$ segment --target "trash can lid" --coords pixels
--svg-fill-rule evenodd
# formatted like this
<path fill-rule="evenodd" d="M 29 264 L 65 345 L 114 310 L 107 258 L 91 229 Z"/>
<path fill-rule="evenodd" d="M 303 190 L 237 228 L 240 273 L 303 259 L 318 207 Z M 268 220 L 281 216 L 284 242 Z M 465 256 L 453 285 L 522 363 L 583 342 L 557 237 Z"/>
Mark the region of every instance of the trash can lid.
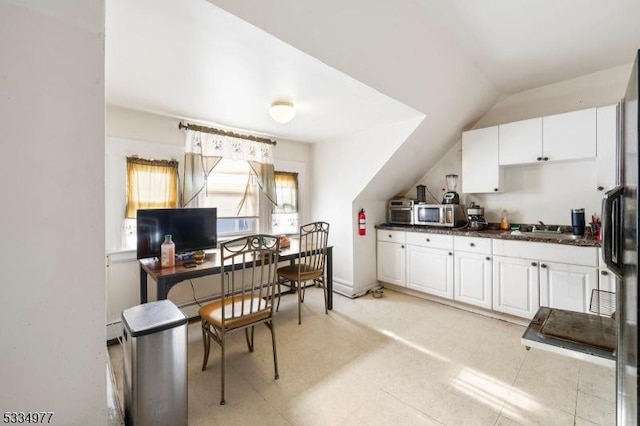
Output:
<path fill-rule="evenodd" d="M 138 305 L 127 309 L 122 312 L 122 321 L 132 337 L 137 337 L 158 332 L 183 325 L 187 323 L 187 317 L 171 300 L 161 300 Z"/>

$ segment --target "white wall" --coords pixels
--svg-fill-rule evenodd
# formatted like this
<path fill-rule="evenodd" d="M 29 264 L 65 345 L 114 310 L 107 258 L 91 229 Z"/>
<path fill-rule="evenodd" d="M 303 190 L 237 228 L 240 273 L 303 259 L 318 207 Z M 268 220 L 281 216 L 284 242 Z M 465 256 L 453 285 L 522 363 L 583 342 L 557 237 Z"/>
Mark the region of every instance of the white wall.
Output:
<path fill-rule="evenodd" d="M 0 192 L 3 200 L 0 227 L 2 237 L 0 263 L 3 287 L 0 305 L 0 359 L 0 411 L 54 411 L 52 423 L 63 425 L 98 425 L 106 423 L 106 382 L 104 243 L 104 0 L 68 0 L 63 2 L 22 1 L 18 2 L 0 2 L 0 116 L 2 120 L 2 142 L 0 146 Z"/>
<path fill-rule="evenodd" d="M 549 224 L 570 225 L 570 208 L 585 207 L 588 219 L 592 213 L 600 214 L 602 193 L 596 190 L 596 166 L 595 159 L 577 162 L 505 167 L 505 189 L 503 193 L 493 194 L 462 194 L 462 202 L 467 204 L 474 201 L 484 207 L 487 220 L 498 223 L 502 209 L 508 210 L 512 223 L 535 223 L 542 221 Z M 530 118 L 595 107 L 615 104 L 623 96 L 631 68 L 629 64 L 516 94 L 498 103 L 470 128 L 480 128 Z M 461 144 L 459 140 L 416 184 L 425 184 L 435 196 L 439 197 L 441 188 L 445 187 L 445 173 L 456 173 L 461 176 Z M 416 198 L 415 184 L 406 193 L 407 197 Z"/>
<path fill-rule="evenodd" d="M 241 2 L 230 0 L 207 0 L 262 29 L 284 41 L 390 97 L 409 106 L 427 117 L 416 131 L 381 165 L 360 164 L 372 178 L 362 194 L 364 198 L 372 200 L 385 200 L 401 192 L 422 176 L 456 141 L 454 137 L 462 126 L 479 117 L 497 101 L 499 95 L 489 80 L 477 69 L 473 60 L 451 35 L 451 30 L 440 22 L 437 2 L 351 0 L 347 2 L 339 0 L 327 0 L 320 2 L 293 2 L 286 0 L 245 0 Z M 370 140 L 365 149 L 370 150 L 384 149 L 385 140 Z"/>
<path fill-rule="evenodd" d="M 117 324 L 110 328 L 108 338 L 113 338 L 118 330 L 121 311 L 129 307 L 139 304 L 139 269 L 134 250 L 123 250 L 123 223 L 125 203 L 126 183 L 126 157 L 132 154 L 137 154 L 143 158 L 166 159 L 175 159 L 179 161 L 181 170 L 183 158 L 184 131 L 177 129 L 180 119 L 116 106 L 108 106 L 106 110 L 106 210 L 107 294 L 107 324 Z M 295 172 L 299 173 L 300 197 L 300 222 L 308 221 L 311 215 L 309 191 L 312 177 L 312 144 L 278 139 L 274 154 L 274 165 L 276 170 Z M 194 298 L 200 299 L 212 296 L 215 276 L 192 280 L 193 289 L 189 282 L 180 283 L 171 290 L 169 298 L 179 305 L 192 303 Z M 149 284 L 149 300 L 155 300 L 155 285 Z M 201 122 L 197 124 L 220 128 L 220 125 Z"/>
<path fill-rule="evenodd" d="M 438 20 L 438 2 L 398 2 L 365 0 L 306 2 L 245 0 L 241 2 L 229 0 L 208 0 L 303 51 L 416 110 L 416 117 L 421 114 L 426 116 L 412 134 L 404 137 L 401 145 L 396 145 L 399 135 L 388 138 L 375 137 L 376 129 L 365 129 L 371 137 L 362 144 L 353 144 L 350 137 L 337 138 L 340 142 L 330 141 L 318 144 L 314 152 L 315 178 L 313 209 L 316 218 L 330 221 L 337 252 L 334 283 L 357 287 L 370 285 L 373 273 L 366 268 L 375 265 L 375 240 L 354 236 L 354 225 L 356 210 L 365 205 L 372 220 L 385 218 L 383 202 L 395 195 L 403 193 L 441 158 L 459 138 L 459 129 L 482 115 L 498 98 L 498 91 L 477 67 L 470 56 L 451 36 L 450 30 Z M 360 157 L 384 152 L 383 161 L 363 162 Z M 354 189 L 352 181 L 366 179 L 360 188 Z M 353 275 L 364 272 L 362 281 Z"/>
<path fill-rule="evenodd" d="M 361 132 L 356 134 L 344 136 L 325 142 L 314 144 L 313 158 L 314 170 L 312 189 L 312 220 L 323 220 L 330 223 L 330 242 L 334 247 L 334 282 L 335 288 L 348 294 L 354 286 L 360 287 L 354 276 L 354 264 L 360 261 L 360 257 L 354 257 L 354 239 L 357 233 L 357 212 L 354 213 L 354 202 L 365 186 L 393 153 L 419 125 L 423 118 L 419 117 L 414 119 Z M 355 206 L 359 211 L 360 207 L 369 208 L 365 204 Z M 376 216 L 372 210 L 371 215 Z"/>

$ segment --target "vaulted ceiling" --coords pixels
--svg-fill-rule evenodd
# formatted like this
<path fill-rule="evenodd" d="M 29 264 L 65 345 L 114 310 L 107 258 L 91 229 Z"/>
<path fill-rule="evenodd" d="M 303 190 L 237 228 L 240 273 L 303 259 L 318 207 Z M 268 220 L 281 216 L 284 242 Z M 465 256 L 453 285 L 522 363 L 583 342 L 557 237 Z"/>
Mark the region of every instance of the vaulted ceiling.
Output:
<path fill-rule="evenodd" d="M 217 123 L 291 139 L 312 142 L 411 117 L 429 112 L 423 91 L 411 89 L 420 73 L 436 87 L 443 76 L 433 75 L 421 64 L 433 52 L 421 51 L 420 27 L 432 27 L 456 45 L 455 55 L 468 57 L 501 97 L 506 95 L 630 62 L 640 43 L 640 3 L 636 0 L 546 0 L 535 2 L 524 0 L 498 0 L 486 3 L 475 0 L 408 0 L 382 9 L 383 0 L 311 1 L 206 0 L 107 0 L 106 51 L 106 91 L 109 104 Z M 275 124 L 267 114 L 269 104 L 280 98 L 293 100 L 299 113 L 289 125 Z M 377 65 L 358 57 L 378 57 Z M 403 27 L 417 28 L 414 33 Z"/>

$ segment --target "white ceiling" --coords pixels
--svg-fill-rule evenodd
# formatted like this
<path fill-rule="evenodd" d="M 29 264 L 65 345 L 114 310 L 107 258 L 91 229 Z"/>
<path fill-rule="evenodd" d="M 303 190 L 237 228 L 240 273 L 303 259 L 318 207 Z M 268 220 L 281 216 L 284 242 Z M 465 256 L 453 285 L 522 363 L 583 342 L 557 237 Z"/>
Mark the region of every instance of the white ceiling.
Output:
<path fill-rule="evenodd" d="M 208 122 L 293 140 L 313 142 L 379 125 L 416 117 L 420 113 L 279 40 L 204 0 L 106 0 L 106 103 L 183 118 Z M 461 43 L 461 53 L 471 56 L 478 67 L 503 95 L 510 94 L 631 62 L 636 49 L 640 48 L 640 0 L 491 0 L 417 0 L 429 14 L 437 14 L 437 20 Z M 291 123 L 284 125 L 273 122 L 268 115 L 268 107 L 275 99 L 291 99 L 297 107 L 297 115 Z"/>
<path fill-rule="evenodd" d="M 106 37 L 106 98 L 108 104 L 149 111 L 172 116 L 215 123 L 232 128 L 312 143 L 378 125 L 416 117 L 419 113 L 319 61 L 204 0 L 107 0 Z M 267 113 L 271 102 L 281 99 L 293 101 L 297 114 L 293 121 L 285 125 L 274 122 Z"/>
<path fill-rule="evenodd" d="M 438 2 L 440 18 L 459 40 L 484 74 L 503 94 L 511 94 L 632 62 L 636 50 L 640 48 L 640 0 L 492 0 L 488 1 L 468 0 L 447 0 Z M 434 0 L 419 0 L 423 6 L 430 5 L 433 12 Z"/>

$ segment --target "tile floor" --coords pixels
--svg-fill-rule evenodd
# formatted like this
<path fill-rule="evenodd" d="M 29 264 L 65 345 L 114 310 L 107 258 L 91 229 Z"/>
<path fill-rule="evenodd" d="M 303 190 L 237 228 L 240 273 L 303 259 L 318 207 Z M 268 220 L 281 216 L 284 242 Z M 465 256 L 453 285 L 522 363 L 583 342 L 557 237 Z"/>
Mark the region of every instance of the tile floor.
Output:
<path fill-rule="evenodd" d="M 266 327 L 256 328 L 256 350 L 251 354 L 247 352 L 243 333 L 230 334 L 227 356 L 226 406 L 219 406 L 220 393 L 219 347 L 213 344 L 208 370 L 201 372 L 202 346 L 199 323 L 189 324 L 188 407 L 190 425 L 572 425 L 615 425 L 615 383 L 614 370 L 533 349 L 528 352 L 519 342 L 525 327 L 460 310 L 386 289 L 380 300 L 369 295 L 353 300 L 335 294 L 333 311 L 324 315 L 321 289 L 308 288 L 303 309 L 303 324 L 297 325 L 296 295 L 284 296 L 277 316 L 276 331 L 280 378 L 274 381 L 270 335 Z M 118 344 L 109 347 L 121 399 L 122 379 L 122 353 Z"/>

